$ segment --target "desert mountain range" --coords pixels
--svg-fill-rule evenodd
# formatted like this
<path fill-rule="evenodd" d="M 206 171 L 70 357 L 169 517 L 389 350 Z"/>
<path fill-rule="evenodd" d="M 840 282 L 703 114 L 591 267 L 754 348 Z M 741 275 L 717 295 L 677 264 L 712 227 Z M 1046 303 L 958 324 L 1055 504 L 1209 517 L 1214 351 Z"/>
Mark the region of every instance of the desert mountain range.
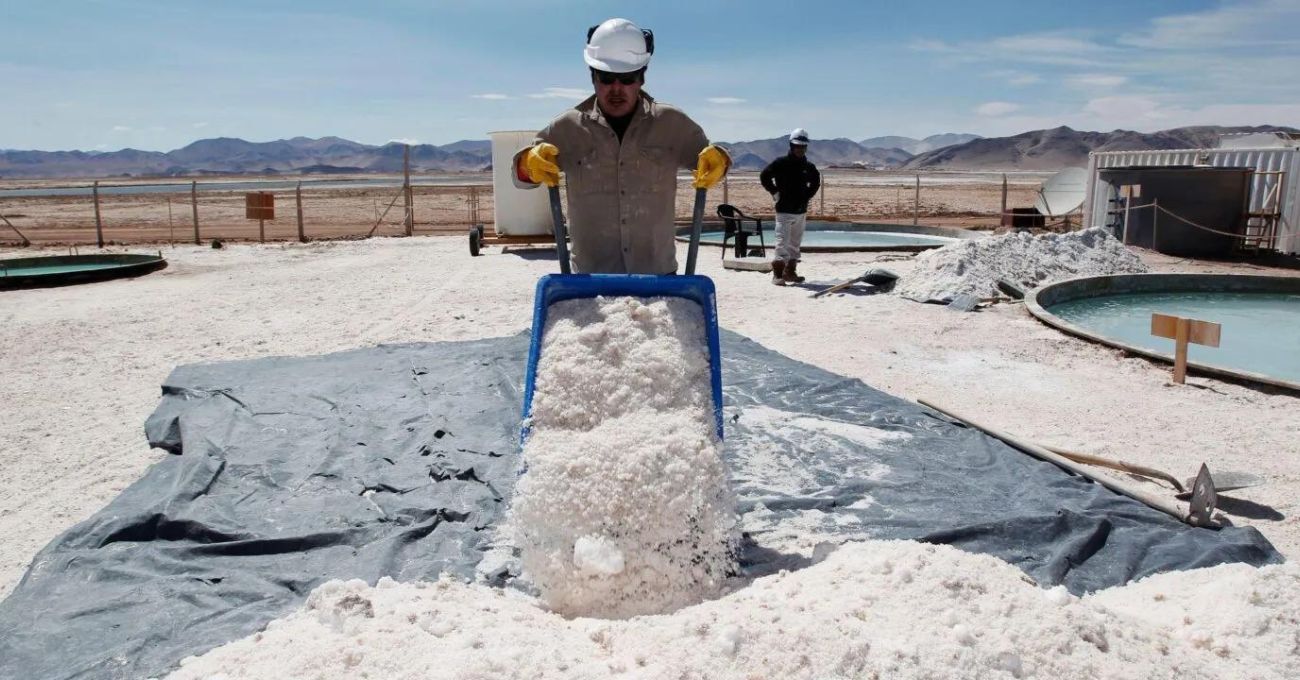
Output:
<path fill-rule="evenodd" d="M 0 150 L 0 178 L 43 178 L 157 176 L 165 177 L 242 174 L 337 174 L 401 172 L 404 145 L 394 142 L 382 145 L 369 145 L 336 137 L 296 138 L 266 142 L 251 142 L 235 138 L 203 139 L 167 153 L 131 149 L 109 152 Z M 894 136 L 852 140 L 845 138 L 812 141 L 808 157 L 820 167 L 857 167 L 912 170 L 944 169 L 949 170 L 1051 170 L 1085 164 L 1090 151 L 1214 147 L 1221 133 L 1296 129 L 1271 126 L 1247 127 L 1198 126 L 1147 133 L 1119 130 L 1108 132 L 1077 131 L 1067 127 L 1031 131 L 1008 137 L 982 138 L 976 135 L 947 133 L 920 139 Z M 486 140 L 464 140 L 444 145 L 416 144 L 411 147 L 412 171 L 423 172 L 483 171 L 491 166 L 490 143 Z M 757 170 L 787 151 L 786 137 L 721 144 L 730 149 L 736 169 Z"/>

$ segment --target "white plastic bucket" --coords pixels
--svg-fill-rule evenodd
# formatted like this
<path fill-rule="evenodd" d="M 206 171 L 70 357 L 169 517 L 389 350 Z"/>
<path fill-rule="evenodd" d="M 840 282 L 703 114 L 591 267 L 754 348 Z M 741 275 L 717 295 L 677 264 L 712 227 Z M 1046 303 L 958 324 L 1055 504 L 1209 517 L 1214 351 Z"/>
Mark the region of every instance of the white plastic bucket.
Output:
<path fill-rule="evenodd" d="M 495 229 L 498 235 L 539 235 L 552 233 L 552 222 L 548 194 L 544 187 L 525 190 L 516 187 L 512 179 L 514 154 L 520 149 L 532 144 L 536 135 L 536 131 L 499 131 L 490 133 L 492 153 Z"/>

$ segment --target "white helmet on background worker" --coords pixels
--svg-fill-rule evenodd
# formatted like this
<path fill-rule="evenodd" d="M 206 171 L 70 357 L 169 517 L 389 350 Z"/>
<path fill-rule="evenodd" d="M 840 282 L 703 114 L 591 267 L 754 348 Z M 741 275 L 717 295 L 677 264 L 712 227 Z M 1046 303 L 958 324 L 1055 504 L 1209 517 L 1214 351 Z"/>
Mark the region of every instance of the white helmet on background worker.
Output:
<path fill-rule="evenodd" d="M 796 128 L 789 134 L 789 144 L 797 146 L 807 146 L 809 143 L 809 136 L 807 131 L 802 128 Z"/>
<path fill-rule="evenodd" d="M 637 71 L 647 66 L 654 49 L 653 33 L 647 29 L 641 29 L 628 20 L 620 18 L 612 18 L 588 29 L 587 43 L 584 49 L 584 59 L 588 66 L 597 70 L 615 73 L 629 73 Z"/>

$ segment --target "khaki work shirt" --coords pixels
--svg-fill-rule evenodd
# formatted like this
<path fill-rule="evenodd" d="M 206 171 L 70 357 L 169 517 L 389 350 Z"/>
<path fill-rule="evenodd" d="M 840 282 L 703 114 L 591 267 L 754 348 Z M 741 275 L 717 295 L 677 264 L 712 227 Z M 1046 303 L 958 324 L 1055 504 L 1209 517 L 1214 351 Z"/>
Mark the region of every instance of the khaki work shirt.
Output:
<path fill-rule="evenodd" d="M 574 271 L 587 273 L 669 274 L 677 270 L 674 223 L 678 168 L 696 168 L 698 154 L 709 144 L 700 126 L 677 108 L 658 102 L 643 92 L 621 142 L 599 109 L 594 95 L 558 117 L 537 134 L 537 142 L 548 142 L 559 148 L 558 163 L 567 181 L 568 219 Z M 538 185 L 521 182 L 513 171 L 517 187 L 532 188 Z M 519 153 L 513 166 L 518 167 Z"/>

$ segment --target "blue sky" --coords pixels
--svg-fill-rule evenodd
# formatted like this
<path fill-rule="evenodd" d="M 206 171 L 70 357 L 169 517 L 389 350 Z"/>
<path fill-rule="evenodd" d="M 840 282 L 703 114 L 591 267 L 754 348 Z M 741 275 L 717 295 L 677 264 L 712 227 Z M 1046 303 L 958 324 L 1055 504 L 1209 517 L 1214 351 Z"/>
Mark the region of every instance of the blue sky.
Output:
<path fill-rule="evenodd" d="M 271 1 L 13 0 L 0 10 L 0 149 L 170 150 L 204 137 L 230 136 L 259 141 L 290 137 L 335 135 L 371 144 L 400 139 L 438 144 L 485 137 L 493 129 L 535 129 L 591 90 L 581 53 L 586 27 L 610 16 L 624 16 L 656 31 L 657 49 L 646 90 L 685 109 L 716 140 L 735 141 L 777 136 L 801 125 L 816 138 L 968 132 L 996 136 L 1063 124 L 1080 129 L 1149 131 L 1192 124 L 1300 124 L 1300 0 L 1143 0 L 926 2 L 746 0 L 642 3 L 567 1 Z"/>

